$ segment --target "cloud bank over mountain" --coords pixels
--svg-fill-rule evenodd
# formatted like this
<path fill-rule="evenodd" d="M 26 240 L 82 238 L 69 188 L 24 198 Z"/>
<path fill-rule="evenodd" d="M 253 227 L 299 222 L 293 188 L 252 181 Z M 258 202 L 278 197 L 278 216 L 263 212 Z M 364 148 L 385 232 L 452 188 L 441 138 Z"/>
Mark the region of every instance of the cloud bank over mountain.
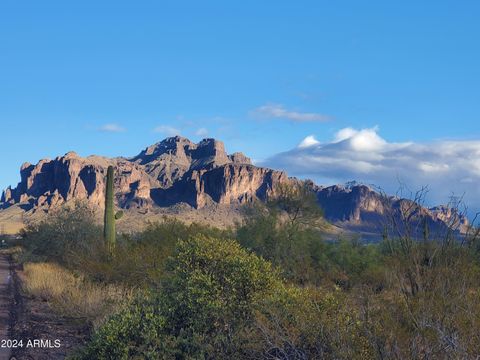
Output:
<path fill-rule="evenodd" d="M 380 136 L 378 128 L 355 129 L 345 128 L 337 132 L 332 140 L 327 142 L 320 142 L 312 135 L 307 136 L 297 147 L 289 151 L 277 154 L 263 162 L 262 165 L 287 170 L 290 175 L 313 179 L 322 184 L 340 183 L 352 180 L 374 184 L 389 192 L 394 192 L 403 184 L 413 191 L 427 185 L 430 190 L 426 200 L 432 204 L 447 203 L 452 195 L 462 196 L 471 213 L 480 209 L 480 141 L 436 141 L 427 143 L 411 142 L 390 142 Z"/>

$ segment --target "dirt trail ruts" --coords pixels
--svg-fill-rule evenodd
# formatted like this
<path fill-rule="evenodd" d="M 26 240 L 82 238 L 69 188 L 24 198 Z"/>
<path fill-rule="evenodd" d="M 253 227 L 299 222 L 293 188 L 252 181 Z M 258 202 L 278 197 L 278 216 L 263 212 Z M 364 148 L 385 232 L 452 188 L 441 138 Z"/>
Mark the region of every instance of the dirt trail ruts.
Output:
<path fill-rule="evenodd" d="M 5 341 L 10 339 L 10 326 L 12 322 L 11 316 L 11 312 L 10 312 L 13 299 L 13 288 L 10 263 L 8 258 L 6 255 L 0 254 L 0 360 L 6 359 L 10 359 L 11 355 L 11 350 L 7 347 L 2 347 L 2 345 L 6 345 Z"/>
<path fill-rule="evenodd" d="M 10 335 L 13 338 L 23 340 L 24 346 L 12 349 L 12 356 L 19 360 L 56 360 L 64 359 L 87 341 L 92 329 L 90 324 L 86 324 L 78 319 L 65 317 L 54 312 L 49 303 L 41 299 L 24 294 L 21 288 L 22 280 L 24 280 L 24 275 L 22 269 L 17 265 L 11 264 L 11 282 Z M 46 344 L 38 347 L 27 345 L 38 339 L 48 342 Z M 59 340 L 59 346 L 54 344 Z"/>

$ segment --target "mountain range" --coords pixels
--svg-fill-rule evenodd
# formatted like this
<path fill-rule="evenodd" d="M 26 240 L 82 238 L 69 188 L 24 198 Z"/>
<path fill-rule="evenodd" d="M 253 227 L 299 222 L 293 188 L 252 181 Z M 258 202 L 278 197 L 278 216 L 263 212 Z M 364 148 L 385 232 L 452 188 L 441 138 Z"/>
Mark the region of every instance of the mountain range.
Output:
<path fill-rule="evenodd" d="M 25 219 L 47 213 L 72 200 L 83 200 L 98 209 L 103 208 L 106 169 L 111 165 L 115 168 L 116 205 L 137 219 L 143 218 L 150 220 L 162 215 L 173 215 L 181 218 L 188 214 L 187 220 L 209 222 L 218 225 L 229 225 L 241 218 L 241 206 L 255 200 L 266 201 L 274 196 L 279 184 L 303 181 L 288 177 L 285 172 L 253 165 L 250 159 L 242 153 L 227 154 L 223 142 L 213 139 L 205 139 L 197 143 L 176 135 L 150 146 L 133 157 L 108 158 L 99 156 L 80 157 L 74 151 L 53 159 L 43 159 L 36 164 L 24 163 L 20 169 L 21 180 L 15 188 L 9 187 L 3 191 L 0 201 L 0 222 L 7 222 L 16 216 L 19 223 L 23 223 Z M 319 204 L 323 208 L 325 217 L 337 230 L 352 233 L 361 233 L 365 237 L 378 238 L 387 221 L 398 219 L 408 210 L 411 219 L 427 221 L 431 229 L 442 231 L 452 226 L 464 233 L 468 227 L 468 220 L 454 209 L 443 206 L 428 209 L 410 200 L 382 194 L 371 186 L 353 183 L 345 185 L 325 186 L 317 185 L 310 181 L 304 181 L 316 194 Z"/>

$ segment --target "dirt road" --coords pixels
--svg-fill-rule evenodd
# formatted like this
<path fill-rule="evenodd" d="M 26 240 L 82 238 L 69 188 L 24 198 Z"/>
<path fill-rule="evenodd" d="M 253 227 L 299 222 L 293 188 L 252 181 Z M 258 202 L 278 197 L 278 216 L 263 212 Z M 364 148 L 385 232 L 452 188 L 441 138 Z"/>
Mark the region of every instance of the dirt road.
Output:
<path fill-rule="evenodd" d="M 12 286 L 10 286 L 11 278 L 10 269 L 10 265 L 8 259 L 5 255 L 0 255 L 0 356 L 0 360 L 10 359 L 11 353 L 10 349 L 6 347 L 1 347 L 1 346 L 7 344 L 1 344 L 5 341 L 9 339 L 10 313 L 10 309 L 13 292 Z"/>

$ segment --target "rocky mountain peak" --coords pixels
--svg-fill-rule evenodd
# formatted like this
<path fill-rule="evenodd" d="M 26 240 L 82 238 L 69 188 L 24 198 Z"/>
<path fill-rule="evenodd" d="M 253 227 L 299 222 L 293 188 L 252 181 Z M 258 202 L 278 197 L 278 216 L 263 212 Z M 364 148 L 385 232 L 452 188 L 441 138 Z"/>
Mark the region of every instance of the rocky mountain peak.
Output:
<path fill-rule="evenodd" d="M 66 153 L 63 157 L 65 159 L 77 159 L 81 157 L 74 151 L 70 151 Z"/>
<path fill-rule="evenodd" d="M 21 166 L 20 171 L 25 171 L 23 170 L 27 169 L 32 166 L 32 164 L 28 162 L 24 162 Z"/>
<path fill-rule="evenodd" d="M 225 150 L 223 142 L 211 138 L 207 138 L 198 143 L 196 148 L 191 153 L 192 163 L 192 167 L 195 168 L 209 167 L 211 168 L 224 165 L 231 162 Z"/>
<path fill-rule="evenodd" d="M 233 163 L 244 164 L 251 164 L 250 159 L 240 153 L 236 153 L 232 155 L 228 155 L 225 149 L 223 142 L 210 138 L 204 139 L 197 144 L 192 142 L 189 139 L 178 136 L 167 138 L 158 143 L 148 147 L 139 154 L 129 160 L 140 165 L 144 165 L 148 173 L 159 181 L 163 187 L 169 187 L 173 185 L 175 181 L 181 178 L 188 172 L 192 170 L 202 170 L 211 169 Z"/>
<path fill-rule="evenodd" d="M 179 157 L 185 157 L 185 151 L 197 146 L 189 140 L 185 138 L 178 136 L 173 136 L 175 137 L 170 137 L 148 147 L 130 160 L 143 165 L 160 159 L 161 159 L 163 155 L 171 155 Z"/>
<path fill-rule="evenodd" d="M 439 234 L 450 228 L 463 234 L 469 229 L 469 222 L 467 218 L 450 207 L 442 206 L 428 209 L 410 200 L 392 196 L 387 196 L 376 191 L 372 187 L 357 183 L 348 183 L 344 185 L 336 185 L 325 187 L 319 187 L 316 191 L 318 200 L 325 213 L 325 217 L 330 221 L 337 224 L 344 228 L 358 231 L 367 230 L 372 233 L 381 234 L 385 226 L 393 226 L 392 222 L 401 228 L 404 220 L 407 216 L 413 224 L 412 228 L 419 229 L 420 233 L 423 228 L 422 224 L 426 220 L 431 230 Z"/>
<path fill-rule="evenodd" d="M 0 201 L 0 209 L 19 204 L 23 209 L 35 211 L 41 209 L 48 210 L 73 199 L 84 199 L 95 206 L 103 206 L 106 168 L 110 165 L 115 166 L 115 183 L 117 204 L 121 207 L 149 208 L 153 206 L 166 206 L 183 202 L 197 208 L 212 203 L 239 203 L 256 198 L 266 198 L 275 186 L 274 182 L 281 181 L 287 178 L 284 173 L 252 166 L 249 159 L 241 153 L 227 155 L 223 142 L 213 139 L 205 139 L 197 143 L 176 135 L 148 147 L 133 158 L 107 158 L 94 155 L 84 158 L 74 152 L 70 152 L 53 160 L 43 159 L 35 165 L 24 163 L 21 168 L 21 180 L 16 188 L 7 188 L 2 194 Z"/>
<path fill-rule="evenodd" d="M 251 159 L 244 155 L 244 154 L 240 152 L 236 152 L 230 155 L 229 154 L 229 158 L 233 163 L 240 164 L 251 164 Z"/>
<path fill-rule="evenodd" d="M 30 212 L 49 211 L 71 200 L 84 200 L 98 209 L 103 206 L 106 168 L 111 165 L 115 167 L 116 206 L 126 209 L 137 209 L 143 213 L 172 207 L 188 205 L 192 208 L 199 209 L 204 207 L 218 209 L 222 206 L 235 206 L 258 199 L 263 201 L 274 196 L 279 183 L 299 183 L 300 180 L 288 178 L 285 172 L 253 166 L 248 157 L 239 152 L 228 155 L 223 142 L 209 138 L 196 143 L 176 135 L 146 148 L 133 158 L 108 158 L 95 155 L 84 158 L 72 151 L 53 160 L 43 159 L 36 164 L 24 163 L 20 170 L 21 179 L 16 188 L 9 187 L 3 192 L 0 201 L 0 210 L 15 206 Z M 379 234 L 391 216 L 400 217 L 403 209 L 411 204 L 408 200 L 392 197 L 386 197 L 369 186 L 356 183 L 330 186 L 318 186 L 310 181 L 303 182 L 316 193 L 319 204 L 324 210 L 326 219 L 344 229 L 351 229 Z M 428 209 L 418 206 L 414 215 L 417 220 L 427 219 L 432 229 L 444 229 L 451 224 L 458 225 L 460 232 L 468 228 L 468 220 L 450 208 L 445 206 Z"/>

